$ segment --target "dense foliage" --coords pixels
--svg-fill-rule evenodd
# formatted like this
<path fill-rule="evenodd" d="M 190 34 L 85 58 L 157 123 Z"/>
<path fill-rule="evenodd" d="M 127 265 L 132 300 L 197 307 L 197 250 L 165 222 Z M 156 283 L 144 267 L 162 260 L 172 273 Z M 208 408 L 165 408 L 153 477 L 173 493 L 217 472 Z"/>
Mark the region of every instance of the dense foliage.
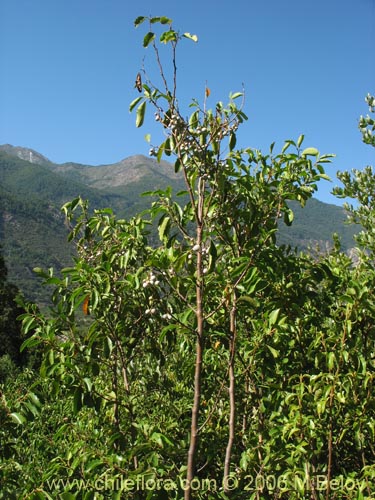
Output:
<path fill-rule="evenodd" d="M 25 362 L 25 355 L 20 352 L 22 342 L 21 329 L 21 324 L 17 320 L 18 316 L 22 314 L 24 310 L 19 303 L 21 300 L 20 294 L 16 286 L 8 282 L 7 275 L 7 269 L 2 255 L 0 253 L 0 347 L 0 383 L 5 381 L 8 376 L 14 376 L 17 368 L 22 366 Z"/>
<path fill-rule="evenodd" d="M 186 190 L 176 197 L 171 189 L 151 193 L 156 199 L 147 213 L 130 219 L 118 219 L 110 209 L 89 210 L 87 202 L 78 197 L 63 206 L 76 254 L 74 264 L 57 277 L 52 270 L 35 269 L 47 285 L 54 287 L 51 312 L 44 314 L 33 304 L 21 318 L 26 338 L 22 349 L 38 349 L 43 353 L 39 376 L 29 369 L 3 387 L 0 421 L 2 498 L 61 499 L 127 498 L 142 499 L 373 499 L 375 472 L 375 406 L 374 402 L 375 334 L 373 199 L 375 180 L 371 170 L 339 174 L 344 186 L 336 194 L 357 199 L 359 205 L 347 207 L 354 221 L 363 225 L 355 264 L 343 253 L 337 240 L 332 251 L 315 259 L 277 244 L 278 221 L 293 224 L 291 201 L 304 205 L 316 190 L 318 181 L 325 178 L 324 167 L 332 155 L 322 155 L 313 147 L 302 147 L 304 137 L 286 141 L 280 152 L 236 148 L 236 132 L 246 118 L 241 106 L 242 93 L 231 94 L 228 105 L 218 102 L 212 110 L 207 107 L 210 91 L 206 87 L 204 104 L 193 101 L 191 115 L 186 118 L 176 97 L 176 50 L 183 37 L 195 41 L 196 35 L 176 33 L 169 18 L 137 18 L 136 26 L 150 24 L 142 43 L 154 50 L 161 76 L 161 89 L 145 74 L 137 78 L 138 97 L 129 106 L 136 111 L 136 126 L 144 124 L 146 108 L 152 106 L 166 136 L 160 146 L 151 146 L 150 153 L 160 159 L 163 154 L 173 157 L 176 171 L 182 172 Z M 160 25 L 159 41 L 172 47 L 172 82 L 168 83 L 154 29 Z M 150 228 L 157 223 L 159 244 L 150 245 Z"/>

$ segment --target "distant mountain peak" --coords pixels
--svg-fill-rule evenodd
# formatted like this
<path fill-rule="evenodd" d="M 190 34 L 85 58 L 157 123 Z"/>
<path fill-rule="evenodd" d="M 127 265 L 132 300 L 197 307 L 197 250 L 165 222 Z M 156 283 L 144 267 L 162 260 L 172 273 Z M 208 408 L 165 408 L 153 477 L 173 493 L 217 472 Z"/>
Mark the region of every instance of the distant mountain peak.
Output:
<path fill-rule="evenodd" d="M 3 151 L 8 154 L 14 156 L 31 163 L 42 165 L 49 165 L 53 163 L 46 157 L 36 151 L 32 149 L 18 146 L 13 146 L 9 144 L 4 145 L 0 145 L 0 151 Z"/>

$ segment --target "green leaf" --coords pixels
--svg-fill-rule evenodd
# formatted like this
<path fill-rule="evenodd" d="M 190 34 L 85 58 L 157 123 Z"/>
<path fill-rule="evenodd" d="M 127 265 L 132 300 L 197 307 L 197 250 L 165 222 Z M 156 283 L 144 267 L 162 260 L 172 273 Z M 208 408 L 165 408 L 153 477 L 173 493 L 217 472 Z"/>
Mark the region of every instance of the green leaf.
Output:
<path fill-rule="evenodd" d="M 10 415 L 13 421 L 20 425 L 23 425 L 26 421 L 26 419 L 22 414 L 18 413 L 11 413 Z"/>
<path fill-rule="evenodd" d="M 76 495 L 69 492 L 65 492 L 59 495 L 62 500 L 76 500 L 77 498 L 77 496 Z"/>
<path fill-rule="evenodd" d="M 320 178 L 331 182 L 332 180 L 327 174 L 323 173 L 319 175 Z"/>
<path fill-rule="evenodd" d="M 198 126 L 199 122 L 199 111 L 197 110 L 193 112 L 189 118 L 189 126 L 195 128 Z"/>
<path fill-rule="evenodd" d="M 211 240 L 209 251 L 209 272 L 212 272 L 215 268 L 215 266 L 217 258 L 217 251 L 215 243 Z"/>
<path fill-rule="evenodd" d="M 87 464 L 85 467 L 85 472 L 89 472 L 94 469 L 95 469 L 99 466 L 103 465 L 103 461 L 100 459 L 95 459 L 91 461 L 87 463 Z"/>
<path fill-rule="evenodd" d="M 87 391 L 90 392 L 91 392 L 92 388 L 92 382 L 90 378 L 86 377 L 82 379 L 84 380 L 83 381 Z"/>
<path fill-rule="evenodd" d="M 163 445 L 162 434 L 157 432 L 152 432 L 154 433 L 150 436 L 150 440 L 156 443 L 162 448 L 163 448 Z"/>
<path fill-rule="evenodd" d="M 328 355 L 328 367 L 330 371 L 332 371 L 334 367 L 336 359 L 335 354 L 334 352 L 329 352 Z"/>
<path fill-rule="evenodd" d="M 29 398 L 35 406 L 39 408 L 41 407 L 41 403 L 39 397 L 34 393 L 29 393 L 28 396 Z"/>
<path fill-rule="evenodd" d="M 160 38 L 160 42 L 166 44 L 172 41 L 177 41 L 178 37 L 177 33 L 173 30 L 169 30 L 161 34 Z"/>
<path fill-rule="evenodd" d="M 230 133 L 229 143 L 229 147 L 230 151 L 234 151 L 233 150 L 236 144 L 236 134 L 233 132 Z"/>
<path fill-rule="evenodd" d="M 82 407 L 82 395 L 83 397 L 82 389 L 79 387 L 77 387 L 74 393 L 73 402 L 73 410 L 74 414 L 77 414 L 79 412 Z"/>
<path fill-rule="evenodd" d="M 235 92 L 237 93 L 230 94 L 230 99 L 234 100 L 238 98 L 243 96 L 243 93 L 241 92 Z"/>
<path fill-rule="evenodd" d="M 110 356 L 112 352 L 113 348 L 113 343 L 110 337 L 107 335 L 104 340 L 104 355 L 107 360 Z"/>
<path fill-rule="evenodd" d="M 159 163 L 160 163 L 165 147 L 165 142 L 161 144 L 158 149 L 157 156 L 156 158 Z"/>
<path fill-rule="evenodd" d="M 166 216 L 162 218 L 158 228 L 158 232 L 160 240 L 163 241 L 166 237 L 166 233 L 169 228 L 170 222 L 170 218 Z"/>
<path fill-rule="evenodd" d="M 147 48 L 150 43 L 155 39 L 155 33 L 151 32 L 148 32 L 145 36 L 143 40 L 143 47 Z"/>
<path fill-rule="evenodd" d="M 252 306 L 255 307 L 259 307 L 259 301 L 251 297 L 246 295 L 247 296 L 240 296 L 238 300 L 238 302 L 244 301 L 248 303 Z"/>
<path fill-rule="evenodd" d="M 20 352 L 23 352 L 24 350 L 24 349 L 33 347 L 39 344 L 40 344 L 41 341 L 33 336 L 23 342 L 20 348 Z"/>
<path fill-rule="evenodd" d="M 267 346 L 267 347 L 270 351 L 275 359 L 276 358 L 279 356 L 279 351 L 278 351 L 272 347 L 268 345 Z"/>
<path fill-rule="evenodd" d="M 284 216 L 284 222 L 287 226 L 291 226 L 294 219 L 294 215 L 293 211 L 289 208 L 285 211 Z"/>
<path fill-rule="evenodd" d="M 300 154 L 303 156 L 309 155 L 314 156 L 318 156 L 319 152 L 316 148 L 312 147 L 310 147 L 303 150 L 304 151 Z"/>
<path fill-rule="evenodd" d="M 43 491 L 39 491 L 32 493 L 32 494 L 29 498 L 33 500 L 54 500 L 47 492 Z"/>
<path fill-rule="evenodd" d="M 295 145 L 294 141 L 288 140 L 289 141 L 285 141 L 285 143 L 281 151 L 282 154 L 286 152 L 285 151 L 292 145 Z"/>
<path fill-rule="evenodd" d="M 299 148 L 301 145 L 304 139 L 304 135 L 302 134 L 301 134 L 298 139 L 297 142 L 297 147 Z"/>
<path fill-rule="evenodd" d="M 34 316 L 27 316 L 23 319 L 22 323 L 22 327 L 23 331 L 25 334 L 29 332 L 29 331 L 37 326 L 37 322 Z M 27 341 L 24 341 L 26 342 L 22 345 L 26 344 Z M 24 348 L 23 346 L 22 349 Z"/>
<path fill-rule="evenodd" d="M 181 167 L 181 162 L 180 158 L 177 158 L 176 162 L 175 160 L 174 169 L 175 173 L 178 173 Z"/>
<path fill-rule="evenodd" d="M 143 101 L 137 109 L 136 118 L 136 127 L 138 127 L 138 128 L 142 126 L 144 121 L 146 106 L 146 101 Z"/>
<path fill-rule="evenodd" d="M 129 106 L 129 111 L 131 112 L 134 108 L 143 98 L 143 96 L 139 96 L 133 100 Z"/>
<path fill-rule="evenodd" d="M 274 310 L 270 313 L 268 321 L 269 327 L 271 327 L 276 324 L 276 323 L 278 320 L 280 312 L 280 308 L 279 308 L 275 310 Z"/>
<path fill-rule="evenodd" d="M 191 40 L 195 42 L 199 41 L 198 40 L 198 39 L 197 35 L 193 35 L 187 32 L 185 32 L 182 36 Z"/>
<path fill-rule="evenodd" d="M 48 277 L 48 275 L 42 268 L 38 267 L 34 267 L 33 270 L 33 272 L 37 274 L 42 276 L 43 277 Z"/>
<path fill-rule="evenodd" d="M 134 23 L 135 27 L 137 27 L 141 24 L 146 20 L 146 17 L 144 16 L 139 16 L 135 19 Z"/>

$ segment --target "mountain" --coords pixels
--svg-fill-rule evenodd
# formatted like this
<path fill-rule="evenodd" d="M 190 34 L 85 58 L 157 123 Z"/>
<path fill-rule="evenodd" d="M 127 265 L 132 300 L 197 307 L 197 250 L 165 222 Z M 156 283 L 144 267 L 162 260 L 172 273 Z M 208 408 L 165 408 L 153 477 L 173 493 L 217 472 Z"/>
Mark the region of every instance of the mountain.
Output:
<path fill-rule="evenodd" d="M 72 163 L 57 164 L 32 149 L 7 145 L 0 146 L 0 242 L 9 272 L 9 280 L 16 284 L 29 299 L 44 303 L 49 295 L 31 270 L 35 267 L 53 267 L 59 269 L 70 264 L 74 249 L 67 241 L 68 232 L 60 209 L 64 203 L 78 196 L 88 199 L 92 208 L 111 207 L 119 217 L 128 217 L 145 209 L 150 203 L 150 198 L 140 197 L 141 193 L 171 186 L 175 193 L 184 189 L 182 175 L 174 173 L 174 169 L 168 162 L 151 159 L 141 155 L 132 156 L 113 164 L 95 166 Z M 297 203 L 291 205 L 295 213 L 295 219 L 291 228 L 281 225 L 279 241 L 303 249 L 319 246 L 323 250 L 332 244 L 332 235 L 335 231 L 341 236 L 343 249 L 348 249 L 354 245 L 352 237 L 357 228 L 343 224 L 347 216 L 343 208 L 311 199 L 303 210 Z"/>
<path fill-rule="evenodd" d="M 23 160 L 25 160 L 31 163 L 41 165 L 52 165 L 52 162 L 47 158 L 41 154 L 31 149 L 21 147 L 13 146 L 9 144 L 4 145 L 0 146 L 0 150 L 12 156 L 15 156 Z"/>

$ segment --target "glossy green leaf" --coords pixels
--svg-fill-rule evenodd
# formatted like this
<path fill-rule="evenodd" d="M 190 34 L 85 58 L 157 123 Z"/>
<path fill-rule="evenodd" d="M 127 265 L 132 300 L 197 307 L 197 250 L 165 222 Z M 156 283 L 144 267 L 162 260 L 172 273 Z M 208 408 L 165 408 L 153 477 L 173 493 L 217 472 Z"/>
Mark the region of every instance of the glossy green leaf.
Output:
<path fill-rule="evenodd" d="M 233 100 L 237 99 L 238 98 L 243 96 L 243 93 L 241 92 L 236 92 L 232 94 L 230 94 L 230 98 Z"/>
<path fill-rule="evenodd" d="M 86 377 L 84 377 L 83 380 L 85 387 L 88 392 L 91 392 L 92 390 L 92 382 L 90 378 Z"/>
<path fill-rule="evenodd" d="M 14 422 L 20 425 L 23 425 L 26 421 L 26 420 L 25 416 L 20 413 L 14 412 L 10 414 L 10 416 Z"/>
<path fill-rule="evenodd" d="M 160 18 L 160 23 L 163 24 L 172 24 L 172 20 L 170 18 L 163 16 L 161 17 Z"/>
<path fill-rule="evenodd" d="M 143 98 L 143 96 L 139 96 L 133 100 L 129 106 L 129 111 L 131 112 L 135 107 Z"/>
<path fill-rule="evenodd" d="M 237 141 L 236 134 L 233 132 L 230 133 L 229 142 L 229 149 L 231 152 L 235 148 L 236 142 Z"/>
<path fill-rule="evenodd" d="M 268 320 L 269 327 L 270 327 L 274 326 L 277 322 L 279 318 L 280 313 L 280 309 L 275 309 L 277 310 L 273 310 L 270 314 Z"/>
<path fill-rule="evenodd" d="M 143 40 L 143 47 L 147 48 L 151 42 L 155 39 L 155 33 L 151 32 L 148 32 L 145 36 Z"/>
<path fill-rule="evenodd" d="M 138 127 L 138 128 L 142 126 L 144 122 L 145 113 L 146 109 L 146 101 L 144 101 L 138 106 L 136 114 L 136 127 Z"/>
<path fill-rule="evenodd" d="M 177 41 L 178 37 L 178 33 L 171 29 L 161 34 L 160 38 L 160 42 L 165 44 L 171 42 Z"/>
<path fill-rule="evenodd" d="M 135 27 L 137 27 L 141 24 L 146 20 L 146 17 L 144 16 L 139 16 L 135 19 L 134 23 Z"/>
<path fill-rule="evenodd" d="M 162 241 L 167 237 L 167 233 L 169 228 L 170 222 L 170 218 L 166 216 L 164 216 L 159 225 L 158 230 L 159 237 Z"/>
<path fill-rule="evenodd" d="M 284 213 L 284 222 L 287 226 L 291 226 L 294 219 L 294 212 L 290 209 L 288 208 Z"/>
<path fill-rule="evenodd" d="M 107 335 L 104 340 L 104 348 L 103 353 L 105 358 L 108 359 L 111 355 L 113 348 L 113 343 L 109 335 Z"/>

